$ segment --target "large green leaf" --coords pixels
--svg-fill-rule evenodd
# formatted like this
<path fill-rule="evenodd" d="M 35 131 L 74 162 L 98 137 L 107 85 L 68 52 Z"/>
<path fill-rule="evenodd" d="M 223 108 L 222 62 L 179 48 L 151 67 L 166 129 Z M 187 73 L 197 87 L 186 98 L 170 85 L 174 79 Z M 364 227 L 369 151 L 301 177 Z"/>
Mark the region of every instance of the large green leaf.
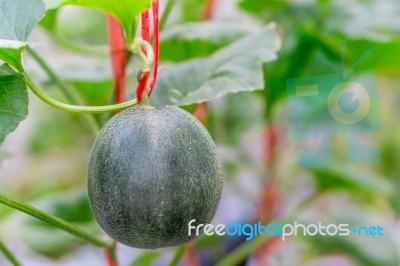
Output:
<path fill-rule="evenodd" d="M 151 0 L 121 0 L 117 1 L 113 0 L 101 0 L 103 1 L 95 0 L 67 0 L 62 3 L 64 4 L 68 4 L 90 8 L 97 9 L 103 11 L 112 15 L 120 22 L 125 31 L 128 43 L 132 42 L 135 34 L 135 30 L 137 26 L 137 17 L 146 9 L 150 8 Z"/>
<path fill-rule="evenodd" d="M 281 42 L 276 31 L 274 26 L 271 25 L 258 33 L 237 41 L 226 47 L 219 50 L 211 56 L 207 58 L 167 66 L 160 71 L 158 82 L 151 100 L 154 105 L 165 105 L 169 104 L 180 105 L 186 105 L 208 101 L 228 93 L 236 93 L 242 91 L 253 91 L 263 89 L 264 87 L 263 71 L 262 66 L 264 62 L 272 61 L 277 58 L 277 53 L 281 46 Z"/>
<path fill-rule="evenodd" d="M 44 15 L 45 11 L 44 3 L 40 0 L 20 0 L 16 1 L 10 0 L 0 0 L 0 59 L 20 71 L 22 70 L 21 55 L 23 48 L 27 45 L 26 41 L 33 28 Z"/>
<path fill-rule="evenodd" d="M 21 75 L 14 72 L 11 68 L 6 65 L 2 65 L 0 68 L 0 144 L 2 143 L 7 135 L 16 129 L 20 122 L 25 119 L 28 113 L 28 96 L 27 89 L 25 81 Z"/>
<path fill-rule="evenodd" d="M 208 21 L 210 22 L 196 23 L 189 23 L 167 28 L 160 34 L 161 48 L 161 60 L 178 61 L 182 61 L 197 57 L 201 57 L 206 56 L 214 52 L 220 48 L 236 40 L 241 38 L 249 33 L 249 28 L 242 24 L 236 22 L 214 21 Z"/>
<path fill-rule="evenodd" d="M 367 58 L 364 62 L 360 62 L 360 63 L 357 67 L 369 66 L 382 72 L 398 74 L 400 67 L 400 38 L 386 42 L 377 42 L 363 39 L 357 40 L 352 41 L 348 43 L 348 47 L 349 53 L 352 57 L 352 62 L 357 62 L 355 61 L 359 59 L 367 52 L 371 52 L 371 57 Z"/>

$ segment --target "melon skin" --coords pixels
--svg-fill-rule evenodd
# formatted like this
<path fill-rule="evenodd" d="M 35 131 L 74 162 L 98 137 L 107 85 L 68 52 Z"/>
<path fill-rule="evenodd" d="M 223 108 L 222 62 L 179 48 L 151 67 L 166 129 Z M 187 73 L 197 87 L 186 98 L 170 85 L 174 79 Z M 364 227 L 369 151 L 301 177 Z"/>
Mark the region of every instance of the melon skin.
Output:
<path fill-rule="evenodd" d="M 215 145 L 210 135 L 200 122 L 189 113 L 179 108 L 171 106 L 156 108 L 140 106 L 126 110 L 110 119 L 102 129 L 94 143 L 89 159 L 88 170 L 88 191 L 91 207 L 96 219 L 105 232 L 118 242 L 132 247 L 150 249 L 181 245 L 196 238 L 194 230 L 191 236 L 188 235 L 188 222 L 196 218 L 194 225 L 211 223 L 219 203 L 223 186 L 223 176 Z"/>

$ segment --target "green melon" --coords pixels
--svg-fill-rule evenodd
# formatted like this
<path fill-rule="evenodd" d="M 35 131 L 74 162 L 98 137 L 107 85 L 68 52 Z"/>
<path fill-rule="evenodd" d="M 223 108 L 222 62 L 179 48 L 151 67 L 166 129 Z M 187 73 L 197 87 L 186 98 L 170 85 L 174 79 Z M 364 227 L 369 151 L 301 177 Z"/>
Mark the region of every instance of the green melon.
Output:
<path fill-rule="evenodd" d="M 207 130 L 189 113 L 176 107 L 169 106 L 160 108 L 144 107 L 131 108 L 115 116 L 107 122 L 96 139 L 89 158 L 88 173 L 88 193 L 93 212 L 99 224 L 113 239 L 132 247 L 151 249 L 179 245 L 194 239 L 194 234 L 188 236 L 188 224 L 190 220 L 197 219 L 195 224 L 211 222 L 218 206 L 223 184 L 222 172 L 215 145 Z"/>

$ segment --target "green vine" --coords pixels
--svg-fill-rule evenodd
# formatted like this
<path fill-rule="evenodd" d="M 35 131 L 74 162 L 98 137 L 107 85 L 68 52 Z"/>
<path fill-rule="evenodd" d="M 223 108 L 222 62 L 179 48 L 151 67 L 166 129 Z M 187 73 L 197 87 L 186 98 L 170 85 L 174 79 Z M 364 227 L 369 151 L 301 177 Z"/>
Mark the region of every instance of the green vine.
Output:
<path fill-rule="evenodd" d="M 57 217 L 47 213 L 27 204 L 11 199 L 4 195 L 0 194 L 0 204 L 2 204 L 29 215 L 49 224 L 57 227 L 71 234 L 86 240 L 91 243 L 99 247 L 104 247 L 110 249 L 114 248 L 111 242 L 100 239 L 74 225 L 67 222 Z"/>
<path fill-rule="evenodd" d="M 75 113 L 88 114 L 109 112 L 113 112 L 129 108 L 137 104 L 137 100 L 136 99 L 123 103 L 104 106 L 82 106 L 78 105 L 78 101 L 69 91 L 62 82 L 40 57 L 39 55 L 35 53 L 32 49 L 28 48 L 28 51 L 47 73 L 50 77 L 60 88 L 69 100 L 75 103 L 75 105 L 63 103 L 54 99 L 49 96 L 38 87 L 25 71 L 21 73 L 25 79 L 28 87 L 37 97 L 47 104 L 61 110 Z M 130 49 L 135 53 L 138 54 L 141 60 L 143 69 L 149 71 L 154 64 L 154 52 L 151 44 L 138 37 Z M 93 118 L 89 118 L 91 126 L 94 126 Z M 145 48 L 146 53 L 142 52 L 142 48 Z"/>
<path fill-rule="evenodd" d="M 51 68 L 44 60 L 43 58 L 32 49 L 28 46 L 26 49 L 27 51 L 38 64 L 46 73 L 49 77 L 58 87 L 65 97 L 66 97 L 68 101 L 75 105 L 79 105 L 81 102 L 78 95 L 73 95 L 73 88 L 67 87 L 61 80 L 57 75 Z M 90 127 L 89 128 L 93 135 L 97 135 L 100 129 L 100 126 L 93 115 L 86 116 L 82 116 L 82 119 L 86 120 L 86 124 Z"/>
<path fill-rule="evenodd" d="M 36 96 L 44 102 L 51 106 L 64 111 L 75 113 L 87 114 L 96 113 L 113 112 L 129 108 L 137 104 L 136 99 L 123 103 L 119 104 L 104 106 L 82 106 L 66 104 L 58 101 L 52 98 L 38 88 L 38 86 L 34 83 L 26 72 L 23 72 L 22 74 L 26 81 L 27 85 Z"/>
<path fill-rule="evenodd" d="M 13 266 L 21 266 L 21 265 L 15 257 L 8 248 L 4 245 L 2 241 L 0 239 L 0 250 L 4 255 L 10 262 Z"/>

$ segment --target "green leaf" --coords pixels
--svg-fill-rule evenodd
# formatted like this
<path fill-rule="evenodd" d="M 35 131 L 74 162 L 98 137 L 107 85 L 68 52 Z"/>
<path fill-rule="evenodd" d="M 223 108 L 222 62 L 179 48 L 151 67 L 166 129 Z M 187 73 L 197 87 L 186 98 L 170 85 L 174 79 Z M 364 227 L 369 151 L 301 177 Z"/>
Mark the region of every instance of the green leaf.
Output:
<path fill-rule="evenodd" d="M 15 130 L 21 121 L 25 119 L 28 113 L 28 96 L 27 89 L 25 81 L 22 76 L 14 72 L 11 68 L 6 65 L 2 65 L 0 68 L 0 144 L 4 142 L 6 136 Z"/>
<path fill-rule="evenodd" d="M 26 46 L 26 44 L 22 42 L 17 41 L 1 40 L 0 41 L 0 60 L 4 61 L 6 63 L 10 66 L 15 68 L 16 70 L 21 71 L 23 70 L 23 67 L 21 63 L 22 61 L 22 52 Z"/>
<path fill-rule="evenodd" d="M 335 190 L 339 189 L 367 193 L 367 194 L 390 195 L 392 192 L 392 186 L 388 181 L 381 177 L 376 176 L 371 173 L 366 171 L 347 169 L 319 169 L 314 171 L 314 175 L 316 179 L 318 187 L 320 191 Z"/>
<path fill-rule="evenodd" d="M 135 35 L 135 31 L 137 24 L 137 17 L 145 10 L 150 8 L 151 0 L 121 0 L 117 1 L 113 0 L 101 0 L 103 1 L 95 0 L 67 0 L 63 2 L 64 5 L 69 4 L 84 7 L 96 9 L 103 11 L 115 17 L 120 23 L 124 29 L 127 39 L 128 44 L 131 44 Z"/>
<path fill-rule="evenodd" d="M 353 40 L 348 43 L 348 50 L 352 57 L 351 59 L 353 63 L 360 58 L 362 58 L 363 54 L 369 51 L 371 52 L 371 57 L 367 58 L 365 61 L 360 63 L 357 67 L 364 67 L 365 69 L 372 68 L 383 72 L 397 74 L 400 67 L 400 38 L 386 42 L 377 42 L 369 40 L 362 39 L 358 40 Z"/>
<path fill-rule="evenodd" d="M 58 21 L 59 9 L 49 9 L 51 10 L 47 10 L 45 17 L 39 22 L 39 25 L 45 29 L 51 32 L 57 31 L 56 30 L 58 25 Z"/>
<path fill-rule="evenodd" d="M 287 0 L 275 0 L 271 1 L 259 0 L 241 0 L 239 3 L 239 8 L 255 16 L 262 18 L 266 20 L 273 12 L 270 11 L 275 11 L 281 9 L 287 5 Z"/>
<path fill-rule="evenodd" d="M 222 47 L 231 43 L 243 37 L 249 33 L 249 28 L 242 24 L 235 22 L 209 21 L 211 22 L 195 23 L 188 23 L 168 28 L 162 32 L 160 36 L 161 46 L 161 60 L 178 61 L 182 61 L 197 57 L 203 57 L 211 54 Z"/>
<path fill-rule="evenodd" d="M 255 94 L 242 92 L 235 94 L 227 94 L 222 101 L 221 100 L 216 108 L 211 103 L 207 109 L 208 114 L 206 127 L 213 138 L 217 143 L 232 144 L 236 146 L 240 141 L 240 139 L 246 131 L 247 132 L 250 128 L 261 125 L 265 122 L 262 115 L 264 106 L 263 106 L 262 99 Z M 250 106 L 253 108 L 246 108 Z"/>
<path fill-rule="evenodd" d="M 44 16 L 45 10 L 44 3 L 40 0 L 20 0 L 16 1 L 4 0 L 0 0 L 0 60 L 1 60 L 20 71 L 22 70 L 21 55 L 22 52 L 27 43 L 25 42 L 33 28 L 40 20 Z"/>
<path fill-rule="evenodd" d="M 166 66 L 159 74 L 159 78 L 151 100 L 154 105 L 165 105 L 169 104 L 178 105 L 187 105 L 211 100 L 229 93 L 236 93 L 242 91 L 253 91 L 263 89 L 264 85 L 263 72 L 262 66 L 264 62 L 272 61 L 277 58 L 277 53 L 281 46 L 281 42 L 276 31 L 274 26 L 270 25 L 259 33 L 250 36 L 237 41 L 226 47 L 219 50 L 211 56 L 207 58 Z"/>

